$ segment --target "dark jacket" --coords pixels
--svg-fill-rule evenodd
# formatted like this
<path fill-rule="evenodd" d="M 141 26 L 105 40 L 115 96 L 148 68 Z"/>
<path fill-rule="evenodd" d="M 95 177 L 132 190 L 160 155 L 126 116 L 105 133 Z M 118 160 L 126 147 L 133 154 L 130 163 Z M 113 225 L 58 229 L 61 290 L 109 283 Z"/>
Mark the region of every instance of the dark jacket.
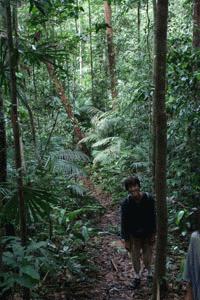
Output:
<path fill-rule="evenodd" d="M 152 196 L 147 193 L 144 193 L 142 198 L 140 202 L 138 203 L 134 200 L 133 196 L 129 194 L 127 198 L 122 202 L 121 207 L 121 235 L 122 239 L 129 240 L 130 236 L 135 237 L 146 237 L 150 236 L 156 232 L 156 217 L 154 200 Z"/>

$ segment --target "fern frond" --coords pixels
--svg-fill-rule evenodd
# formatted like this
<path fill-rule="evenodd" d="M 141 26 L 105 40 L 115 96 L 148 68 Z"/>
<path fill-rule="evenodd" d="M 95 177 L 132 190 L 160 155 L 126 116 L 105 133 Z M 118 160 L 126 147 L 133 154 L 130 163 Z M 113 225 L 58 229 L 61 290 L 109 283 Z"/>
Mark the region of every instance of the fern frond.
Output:
<path fill-rule="evenodd" d="M 67 149 L 67 150 L 61 152 L 55 155 L 58 157 L 58 158 L 66 161 L 78 161 L 82 162 L 81 161 L 85 162 L 89 161 L 89 157 L 87 155 L 80 151 L 76 150 Z"/>
<path fill-rule="evenodd" d="M 120 138 L 116 137 L 109 137 L 102 139 L 92 145 L 92 148 L 96 148 L 108 145 L 110 143 L 114 143 L 112 142 L 116 143 Z"/>
<path fill-rule="evenodd" d="M 85 176 L 85 172 L 77 166 L 72 162 L 68 161 L 64 161 L 63 159 L 58 159 L 57 163 L 56 161 L 54 167 L 54 172 L 64 173 L 66 177 L 81 176 Z"/>
<path fill-rule="evenodd" d="M 94 141 L 98 140 L 98 135 L 95 133 L 88 133 L 88 135 L 79 141 L 79 144 L 83 143 L 92 142 L 96 142 Z"/>
<path fill-rule="evenodd" d="M 83 106 L 80 108 L 79 109 L 80 112 L 89 114 L 91 117 L 94 116 L 98 116 L 102 115 L 103 112 L 99 109 L 91 105 L 86 105 L 84 106 Z"/>
<path fill-rule="evenodd" d="M 135 169 L 143 169 L 148 167 L 149 165 L 149 163 L 147 162 L 134 162 L 130 164 L 131 167 Z"/>
<path fill-rule="evenodd" d="M 118 138 L 116 143 L 112 144 L 108 147 L 102 151 L 96 151 L 93 152 L 94 156 L 94 161 L 93 159 L 94 164 L 99 162 L 105 164 L 111 163 L 114 160 L 118 159 L 120 153 L 121 147 L 121 139 Z"/>

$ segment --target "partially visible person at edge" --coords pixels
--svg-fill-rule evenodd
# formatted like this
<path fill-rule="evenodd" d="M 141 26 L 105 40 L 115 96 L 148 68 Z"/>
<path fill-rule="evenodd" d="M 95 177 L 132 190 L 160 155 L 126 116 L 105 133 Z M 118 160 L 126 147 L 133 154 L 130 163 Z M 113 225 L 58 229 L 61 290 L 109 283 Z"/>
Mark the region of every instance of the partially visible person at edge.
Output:
<path fill-rule="evenodd" d="M 194 214 L 194 223 L 195 228 L 194 229 L 195 231 L 191 234 L 190 241 L 184 268 L 183 278 L 187 283 L 187 287 L 186 294 L 184 300 L 200 300 L 200 209 L 198 209 Z"/>
<path fill-rule="evenodd" d="M 140 260 L 142 252 L 143 262 L 144 266 L 147 271 L 147 277 L 150 281 L 152 278 L 152 273 L 151 269 L 152 255 L 153 246 L 155 242 L 156 228 L 156 220 L 155 205 L 153 197 L 147 193 L 140 191 L 140 182 L 138 178 L 134 176 L 129 176 L 124 182 L 125 189 L 128 191 L 128 195 L 121 205 L 121 237 L 123 240 L 125 248 L 129 251 L 132 260 L 134 271 L 133 281 L 132 286 L 134 289 L 139 288 L 141 281 L 141 276 L 142 272 Z"/>

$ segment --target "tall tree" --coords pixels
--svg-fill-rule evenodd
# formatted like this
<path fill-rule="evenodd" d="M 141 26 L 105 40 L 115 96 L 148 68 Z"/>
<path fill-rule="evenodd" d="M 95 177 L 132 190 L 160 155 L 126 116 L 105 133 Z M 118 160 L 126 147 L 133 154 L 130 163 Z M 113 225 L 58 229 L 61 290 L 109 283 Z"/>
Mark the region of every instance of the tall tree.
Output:
<path fill-rule="evenodd" d="M 193 46 L 196 48 L 200 48 L 200 1 L 198 0 L 193 0 Z"/>
<path fill-rule="evenodd" d="M 93 59 L 93 55 L 92 38 L 92 22 L 91 9 L 91 5 L 90 0 L 88 0 L 88 10 L 89 26 L 89 36 L 90 52 L 90 64 L 91 80 L 91 100 L 93 104 L 94 102 L 94 76 Z"/>
<path fill-rule="evenodd" d="M 116 71 L 115 52 L 113 41 L 113 31 L 111 23 L 112 17 L 112 10 L 111 5 L 109 0 L 105 1 L 104 2 L 104 15 L 106 26 L 107 45 L 108 49 L 108 56 L 109 66 L 111 85 L 111 92 L 113 104 L 113 109 L 115 105 L 115 99 L 117 96 L 117 88 Z"/>
<path fill-rule="evenodd" d="M 1 79 L 0 86 L 0 183 L 5 182 L 6 182 L 7 174 L 7 156 L 6 137 L 5 119 L 4 112 L 4 103 L 2 89 L 3 85 Z M 1 32 L 0 39 L 0 48 L 1 66 L 0 70 L 1 74 L 2 75 L 4 71 L 4 63 L 2 57 L 3 59 L 3 52 L 6 51 L 5 43 L 6 39 L 5 26 L 5 18 L 3 13 L 1 15 L 0 22 L 0 28 Z M 0 2 L 0 8 L 2 12 L 4 11 L 4 8 L 3 3 Z"/>
<path fill-rule="evenodd" d="M 0 89 L 0 184 L 3 183 L 5 183 L 7 178 L 7 156 L 6 137 L 5 122 L 4 118 L 3 99 L 1 92 L 1 87 Z M 2 252 L 3 250 L 2 245 L 0 245 L 0 270 L 2 267 Z M 0 209 L 2 208 L 3 204 L 3 198 L 2 200 L 0 195 Z M 0 238 L 2 235 L 2 224 L 0 224 Z"/>
<path fill-rule="evenodd" d="M 167 234 L 167 216 L 166 193 L 166 172 L 167 126 L 165 102 L 166 84 L 166 65 L 167 43 L 167 29 L 168 7 L 168 0 L 158 0 L 156 7 L 155 53 L 155 63 L 154 82 L 155 86 L 154 101 L 155 131 L 156 140 L 155 167 L 155 188 L 157 208 L 157 232 L 156 255 L 155 269 L 154 292 L 154 300 L 161 289 L 165 286 L 166 262 Z"/>
<path fill-rule="evenodd" d="M 7 174 L 7 155 L 6 136 L 5 120 L 4 111 L 4 106 L 2 93 L 0 87 L 0 138 L 1 136 L 0 141 L 0 183 L 2 183 L 6 182 Z"/>
<path fill-rule="evenodd" d="M 140 36 L 141 32 L 140 34 L 141 26 L 141 4 L 140 0 L 138 1 L 137 10 L 137 23 L 138 37 L 138 46 L 139 44 L 138 48 L 140 52 Z"/>
<path fill-rule="evenodd" d="M 191 118 L 188 124 L 188 146 L 190 150 L 191 155 L 190 160 L 190 168 L 191 174 L 198 174 L 198 168 L 200 160 L 199 157 L 199 125 L 195 124 L 195 118 Z M 193 72 L 199 73 L 199 60 L 200 38 L 200 0 L 193 0 L 193 37 L 192 41 L 195 54 L 196 57 L 195 62 L 193 65 Z M 198 114 L 199 107 L 199 103 L 200 83 L 198 78 L 194 82 L 193 94 L 193 98 L 190 102 L 190 105 L 194 107 L 192 108 L 193 112 Z"/>
<path fill-rule="evenodd" d="M 155 91 L 154 89 L 153 100 L 153 111 L 152 130 L 152 170 L 153 186 L 153 190 L 155 194 L 155 170 L 156 152 L 156 133 L 155 114 Z M 154 29 L 153 40 L 153 53 L 155 54 L 156 38 L 156 4 L 157 0 L 153 0 L 153 20 L 154 24 L 153 31 Z M 152 66 L 153 72 L 153 81 L 155 84 L 155 65 L 156 61 L 155 59 L 155 55 L 153 57 L 153 68 Z"/>
<path fill-rule="evenodd" d="M 25 245 L 27 240 L 26 225 L 26 217 L 24 197 L 23 188 L 23 181 L 22 160 L 20 142 L 20 131 L 18 111 L 17 87 L 16 75 L 17 63 L 18 63 L 17 58 L 17 49 L 14 48 L 13 41 L 13 35 L 12 28 L 13 30 L 12 17 L 10 0 L 5 2 L 6 13 L 7 33 L 8 49 L 10 80 L 10 90 L 11 98 L 12 120 L 13 134 L 14 138 L 15 154 L 15 161 L 17 176 L 18 198 L 19 202 L 20 224 L 22 244 Z"/>
<path fill-rule="evenodd" d="M 73 127 L 76 140 L 78 142 L 84 138 L 84 133 L 82 132 L 77 120 L 74 115 L 73 109 L 71 104 L 69 101 L 68 97 L 66 96 L 64 88 L 62 83 L 58 78 L 54 68 L 53 64 L 52 64 L 48 62 L 46 64 L 49 75 L 53 82 L 57 93 L 61 100 L 66 112 L 68 117 L 71 122 Z M 85 145 L 81 145 L 82 150 L 87 154 L 89 155 L 89 151 Z"/>

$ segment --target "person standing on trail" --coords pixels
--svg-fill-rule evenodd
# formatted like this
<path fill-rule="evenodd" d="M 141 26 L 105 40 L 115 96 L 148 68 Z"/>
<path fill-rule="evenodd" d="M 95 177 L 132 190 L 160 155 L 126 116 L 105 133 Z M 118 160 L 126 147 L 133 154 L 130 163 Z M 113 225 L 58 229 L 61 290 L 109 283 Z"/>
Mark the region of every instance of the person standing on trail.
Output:
<path fill-rule="evenodd" d="M 189 246 L 185 263 L 183 278 L 187 283 L 187 289 L 186 294 L 184 300 L 200 300 L 200 209 L 198 209 L 194 214 L 194 221 L 195 231 L 191 234 Z"/>
<path fill-rule="evenodd" d="M 129 251 L 131 259 L 133 264 L 134 272 L 133 288 L 135 289 L 140 286 L 140 278 L 142 273 L 140 260 L 142 252 L 144 266 L 147 270 L 148 274 L 147 276 L 149 279 L 152 278 L 151 266 L 153 246 L 155 242 L 156 226 L 156 217 L 154 200 L 152 196 L 140 190 L 140 182 L 138 178 L 134 176 L 129 176 L 124 182 L 125 188 L 128 192 L 128 195 L 121 205 L 121 237 L 123 240 L 125 248 Z"/>

